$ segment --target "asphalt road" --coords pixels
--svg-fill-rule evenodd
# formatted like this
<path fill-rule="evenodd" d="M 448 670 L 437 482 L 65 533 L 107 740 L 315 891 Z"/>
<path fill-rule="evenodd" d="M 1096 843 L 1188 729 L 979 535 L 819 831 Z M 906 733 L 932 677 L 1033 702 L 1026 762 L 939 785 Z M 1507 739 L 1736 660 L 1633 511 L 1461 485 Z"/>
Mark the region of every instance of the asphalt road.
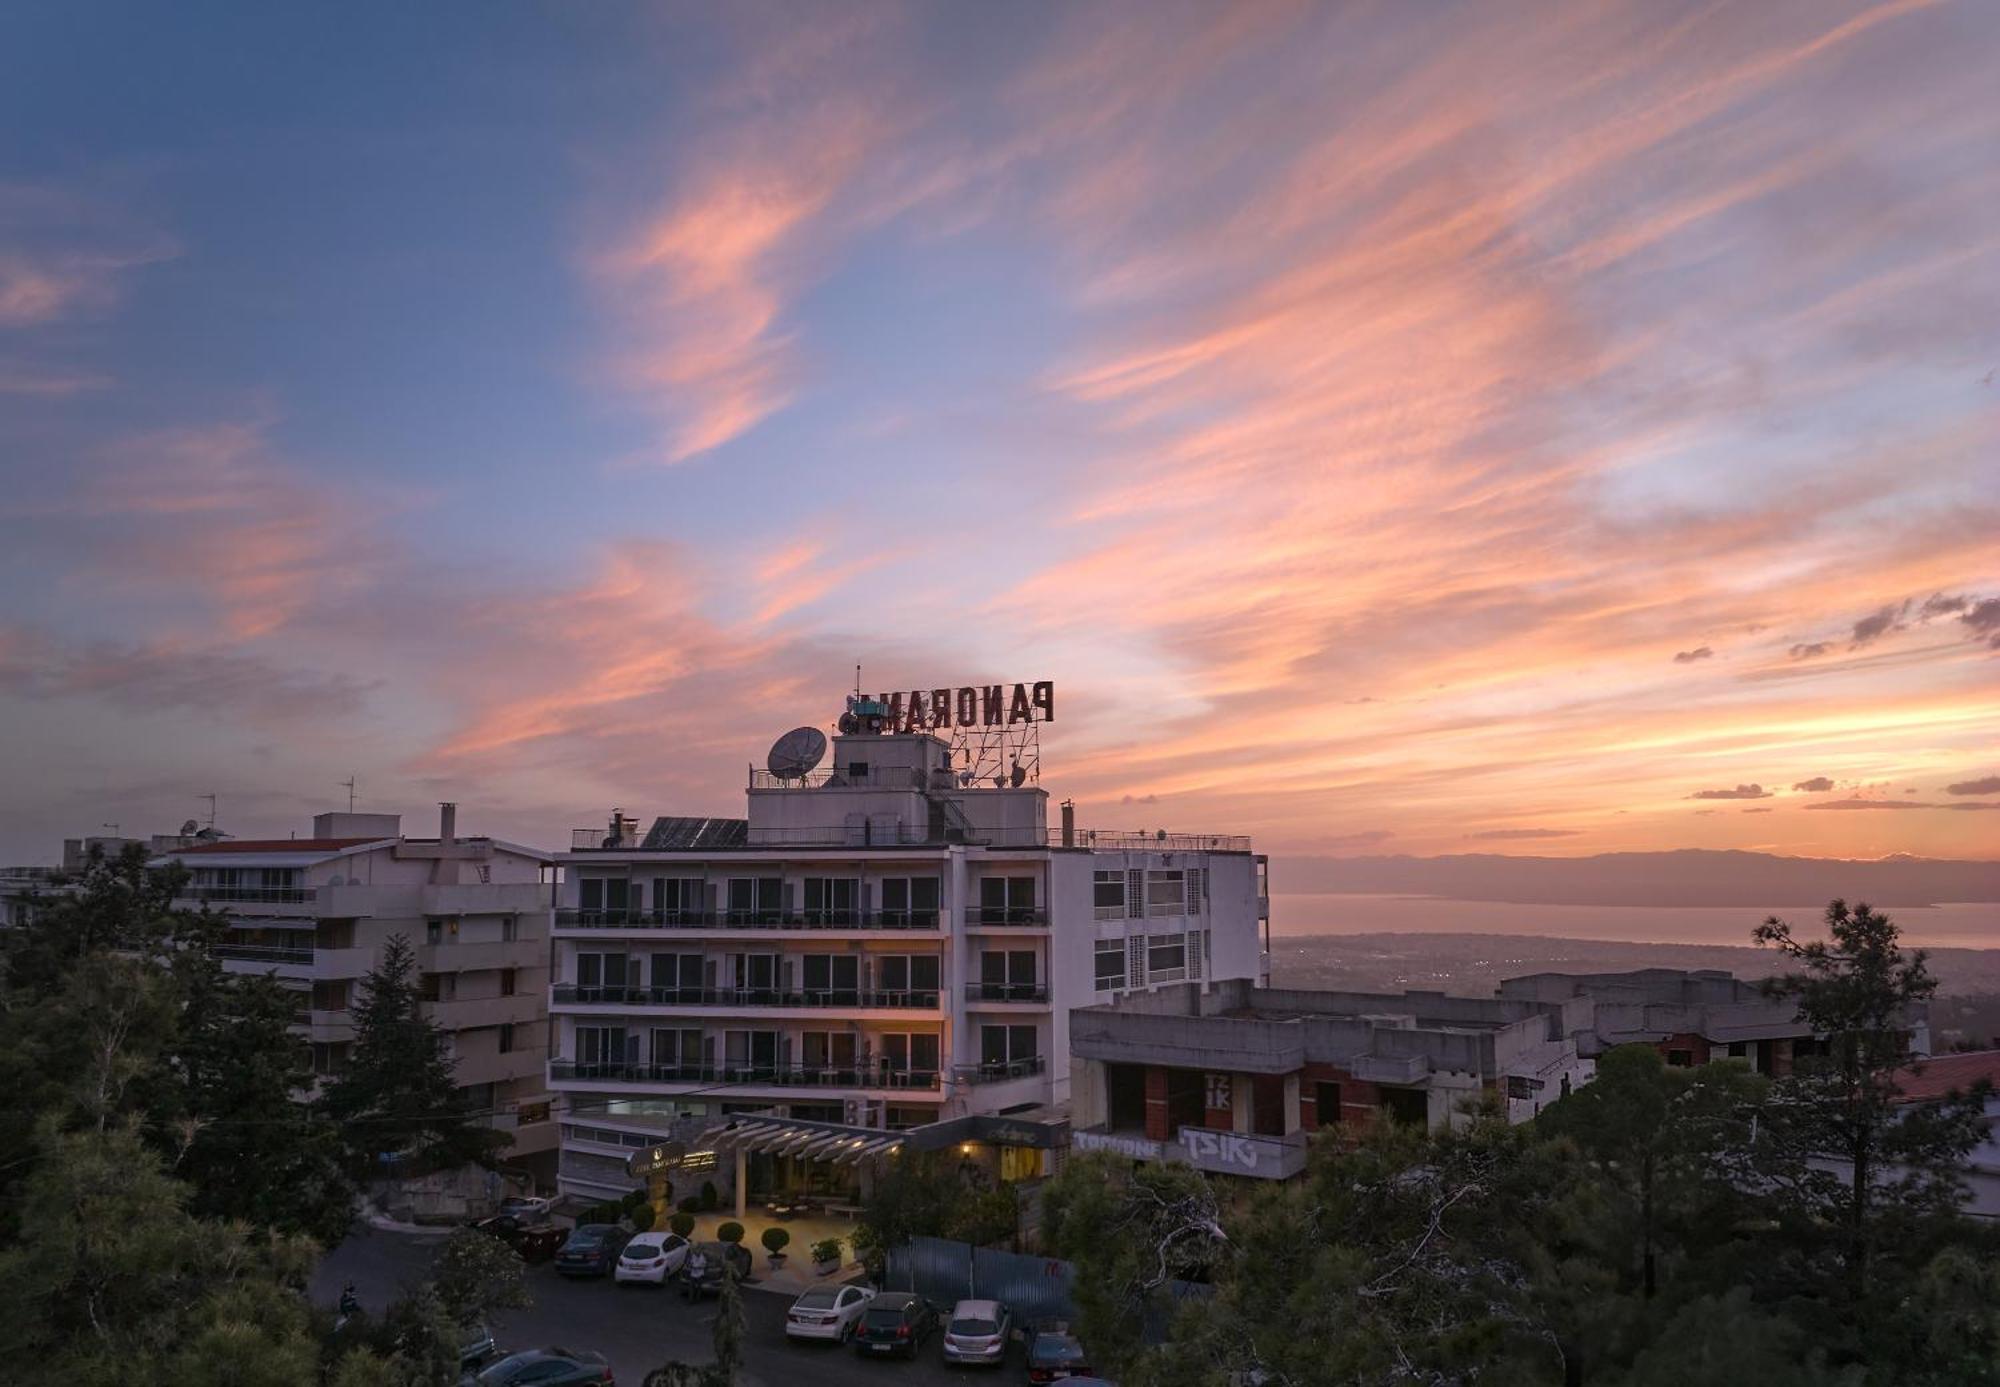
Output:
<path fill-rule="evenodd" d="M 496 1316 L 491 1328 L 503 1351 L 555 1345 L 605 1353 L 621 1387 L 637 1387 L 647 1373 L 670 1359 L 700 1363 L 709 1358 L 714 1301 L 688 1302 L 671 1289 L 560 1277 L 546 1263 L 527 1271 L 532 1307 Z M 995 1371 L 946 1367 L 935 1336 L 915 1360 L 864 1360 L 847 1347 L 786 1341 L 781 1326 L 792 1297 L 764 1291 L 746 1282 L 743 1297 L 747 1331 L 744 1375 L 747 1387 L 783 1387 L 806 1373 L 815 1387 L 931 1387 L 949 1383 L 957 1387 L 1022 1387 L 1026 1375 L 1016 1346 L 1007 1365 Z M 435 1237 L 377 1231 L 361 1227 L 322 1261 L 311 1287 L 316 1303 L 336 1304 L 343 1285 L 352 1280 L 365 1311 L 378 1316 L 405 1287 L 422 1279 L 440 1240 Z"/>

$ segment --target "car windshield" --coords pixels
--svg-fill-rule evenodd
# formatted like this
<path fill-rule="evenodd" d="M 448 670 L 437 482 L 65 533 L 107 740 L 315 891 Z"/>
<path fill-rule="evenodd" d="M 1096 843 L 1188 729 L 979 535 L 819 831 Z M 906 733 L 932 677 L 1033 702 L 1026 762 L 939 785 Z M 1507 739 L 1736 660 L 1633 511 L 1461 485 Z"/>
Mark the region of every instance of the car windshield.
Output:
<path fill-rule="evenodd" d="M 577 1248 L 584 1248 L 597 1246 L 602 1240 L 600 1232 L 593 1228 L 578 1228 L 572 1232 L 568 1240 L 569 1246 Z"/>
<path fill-rule="evenodd" d="M 832 1309 L 836 1300 L 835 1292 L 821 1289 L 808 1291 L 801 1295 L 795 1303 L 795 1308 L 814 1310 Z"/>
<path fill-rule="evenodd" d="M 1067 1362 L 1081 1361 L 1084 1355 L 1080 1345 L 1076 1340 L 1065 1335 L 1043 1334 L 1036 1339 L 1032 1351 L 1035 1358 L 1046 1361 Z"/>
<path fill-rule="evenodd" d="M 998 1327 L 996 1322 L 987 1318 L 956 1318 L 951 1322 L 950 1333 L 963 1336 L 990 1336 L 997 1332 Z"/>

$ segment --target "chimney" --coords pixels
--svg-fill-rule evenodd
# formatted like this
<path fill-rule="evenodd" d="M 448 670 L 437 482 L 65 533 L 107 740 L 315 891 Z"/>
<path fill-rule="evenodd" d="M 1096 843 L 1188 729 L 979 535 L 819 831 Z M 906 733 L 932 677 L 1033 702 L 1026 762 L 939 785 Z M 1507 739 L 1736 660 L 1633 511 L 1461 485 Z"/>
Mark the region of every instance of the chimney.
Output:
<path fill-rule="evenodd" d="M 1068 847 L 1075 847 L 1075 808 L 1073 799 L 1066 799 L 1060 804 L 1061 816 L 1061 846 Z"/>
<path fill-rule="evenodd" d="M 439 839 L 441 845 L 449 846 L 456 842 L 455 826 L 456 822 L 456 802 L 440 802 Z"/>

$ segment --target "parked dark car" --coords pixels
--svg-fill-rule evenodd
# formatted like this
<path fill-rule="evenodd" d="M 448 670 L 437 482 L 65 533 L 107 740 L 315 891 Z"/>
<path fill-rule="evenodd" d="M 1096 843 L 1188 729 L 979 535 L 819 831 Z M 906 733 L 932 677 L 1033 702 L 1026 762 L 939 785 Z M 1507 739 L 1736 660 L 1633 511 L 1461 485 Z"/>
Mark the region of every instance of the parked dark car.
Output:
<path fill-rule="evenodd" d="M 550 1260 L 562 1246 L 566 1237 L 564 1231 L 545 1221 L 536 1221 L 513 1214 L 503 1213 L 472 1222 L 471 1227 L 501 1240 L 530 1264 Z"/>
<path fill-rule="evenodd" d="M 751 1253 L 739 1244 L 713 1241 L 696 1244 L 690 1248 L 681 1267 L 680 1277 L 683 1297 L 691 1300 L 720 1292 L 726 1270 L 732 1267 L 739 1281 L 748 1277 L 752 1264 Z"/>
<path fill-rule="evenodd" d="M 939 1308 L 920 1296 L 901 1292 L 881 1292 L 869 1304 L 854 1332 L 853 1342 L 857 1351 L 864 1356 L 889 1355 L 915 1356 L 924 1341 L 938 1330 L 940 1322 Z"/>
<path fill-rule="evenodd" d="M 488 1327 L 483 1322 L 460 1327 L 460 1367 L 462 1372 L 475 1372 L 493 1360 L 499 1353 L 498 1347 Z"/>
<path fill-rule="evenodd" d="M 584 1383 L 611 1387 L 614 1382 L 613 1372 L 600 1353 L 551 1347 L 513 1353 L 481 1372 L 473 1381 L 481 1387 L 579 1387 Z"/>
<path fill-rule="evenodd" d="M 1030 1337 L 1027 1358 L 1028 1380 L 1033 1384 L 1046 1384 L 1060 1380 L 1094 1378 L 1093 1370 L 1088 1366 L 1084 1350 L 1075 1336 L 1063 1329 L 1040 1327 Z"/>
<path fill-rule="evenodd" d="M 583 1224 L 575 1228 L 555 1255 L 555 1267 L 559 1273 L 569 1276 L 583 1275 L 600 1276 L 608 1274 L 613 1268 L 621 1251 L 633 1235 L 617 1225 L 607 1224 Z"/>

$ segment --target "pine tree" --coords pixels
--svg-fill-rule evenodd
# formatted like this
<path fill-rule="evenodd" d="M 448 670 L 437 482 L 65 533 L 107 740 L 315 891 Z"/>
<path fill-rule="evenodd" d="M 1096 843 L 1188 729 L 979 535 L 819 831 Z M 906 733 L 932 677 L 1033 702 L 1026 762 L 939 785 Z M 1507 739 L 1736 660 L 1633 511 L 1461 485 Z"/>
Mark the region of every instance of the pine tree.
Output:
<path fill-rule="evenodd" d="M 1767 1175 L 1801 1229 L 1834 1228 L 1849 1305 L 1860 1307 L 1870 1288 L 1871 1263 L 1878 1254 L 1933 1250 L 1921 1240 L 1925 1225 L 1955 1216 L 1960 1210 L 1966 1157 L 1984 1136 L 1985 1087 L 1920 1106 L 1902 1106 L 1895 1074 L 1908 1061 L 1911 1014 L 1937 991 L 1924 951 L 1902 952 L 1897 925 L 1865 904 L 1851 908 L 1836 898 L 1824 912 L 1829 939 L 1799 942 L 1787 924 L 1773 916 L 1753 933 L 1758 943 L 1776 947 L 1801 970 L 1767 982 L 1771 995 L 1796 999 L 1799 1019 L 1825 1040 L 1826 1054 L 1797 1060 L 1794 1074 L 1775 1083 L 1767 1107 Z"/>
<path fill-rule="evenodd" d="M 379 1156 L 394 1155 L 408 1170 L 419 1173 L 491 1158 L 505 1137 L 478 1122 L 466 1095 L 458 1088 L 444 1032 L 422 1013 L 413 951 L 405 937 L 396 934 L 387 941 L 381 961 L 363 980 L 354 1011 L 355 1037 L 345 1071 L 325 1090 L 323 1108 L 340 1126 L 356 1174 L 377 1174 Z"/>

